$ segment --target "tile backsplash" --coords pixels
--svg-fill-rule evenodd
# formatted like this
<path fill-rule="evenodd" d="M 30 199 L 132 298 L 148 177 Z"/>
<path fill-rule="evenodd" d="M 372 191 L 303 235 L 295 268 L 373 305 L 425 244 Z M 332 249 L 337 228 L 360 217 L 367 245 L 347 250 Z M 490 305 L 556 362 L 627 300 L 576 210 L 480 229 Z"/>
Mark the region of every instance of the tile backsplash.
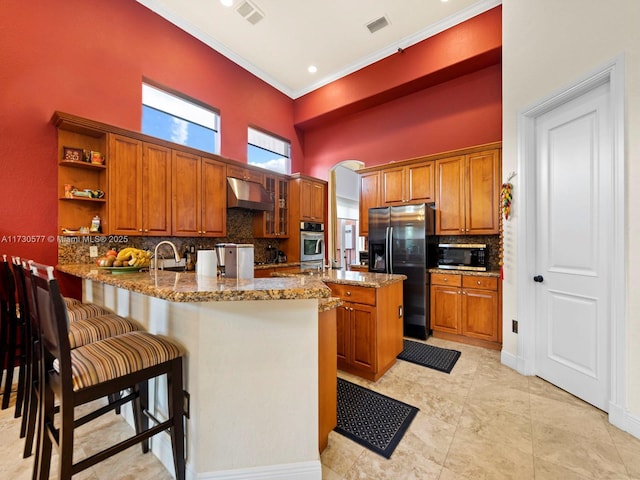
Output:
<path fill-rule="evenodd" d="M 217 243 L 245 243 L 254 244 L 254 258 L 256 262 L 268 262 L 268 246 L 278 250 L 278 239 L 257 239 L 253 237 L 253 212 L 239 209 L 228 209 L 227 214 L 227 236 L 218 238 L 198 237 L 159 237 L 106 235 L 69 237 L 62 237 L 58 245 L 58 262 L 62 264 L 71 264 L 94 263 L 96 259 L 90 256 L 90 246 L 97 246 L 99 256 L 103 255 L 108 250 L 112 248 L 119 250 L 126 247 L 134 247 L 147 250 L 153 250 L 160 241 L 169 240 L 175 244 L 179 252 L 183 252 L 187 247 L 194 246 L 196 250 L 205 249 L 213 249 Z M 164 255 L 169 256 L 168 250 Z"/>

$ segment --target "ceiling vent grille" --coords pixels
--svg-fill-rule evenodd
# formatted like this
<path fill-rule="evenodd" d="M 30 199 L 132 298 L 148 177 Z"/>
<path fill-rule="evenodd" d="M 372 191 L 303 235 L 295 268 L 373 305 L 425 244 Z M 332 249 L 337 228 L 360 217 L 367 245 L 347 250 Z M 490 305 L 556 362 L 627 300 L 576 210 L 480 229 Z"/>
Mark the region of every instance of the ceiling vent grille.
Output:
<path fill-rule="evenodd" d="M 252 3 L 247 0 L 243 0 L 235 10 L 250 23 L 254 25 L 264 18 L 265 15 Z"/>
<path fill-rule="evenodd" d="M 369 29 L 370 33 L 374 33 L 384 28 L 390 24 L 389 20 L 386 16 L 382 16 L 382 17 L 376 19 L 365 25 Z"/>

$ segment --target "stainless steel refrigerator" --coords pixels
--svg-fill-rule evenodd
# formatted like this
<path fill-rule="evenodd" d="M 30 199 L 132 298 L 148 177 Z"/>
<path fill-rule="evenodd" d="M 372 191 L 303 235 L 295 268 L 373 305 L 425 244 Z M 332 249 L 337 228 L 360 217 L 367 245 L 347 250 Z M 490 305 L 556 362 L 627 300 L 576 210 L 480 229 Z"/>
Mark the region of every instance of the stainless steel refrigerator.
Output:
<path fill-rule="evenodd" d="M 426 204 L 373 208 L 369 209 L 369 272 L 403 274 L 408 277 L 403 284 L 404 321 L 404 335 L 425 340 L 430 333 L 429 306 L 429 276 L 426 269 L 436 265 L 437 243 L 435 236 L 435 214 L 434 203 Z"/>

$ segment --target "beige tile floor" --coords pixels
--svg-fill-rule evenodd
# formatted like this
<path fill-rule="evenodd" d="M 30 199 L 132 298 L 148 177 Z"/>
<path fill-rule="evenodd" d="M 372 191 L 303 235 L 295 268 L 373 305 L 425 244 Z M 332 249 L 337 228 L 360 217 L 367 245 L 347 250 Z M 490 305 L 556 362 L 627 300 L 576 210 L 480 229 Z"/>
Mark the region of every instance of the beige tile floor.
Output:
<path fill-rule="evenodd" d="M 383 480 L 470 480 L 487 479 L 584 480 L 589 479 L 640 480 L 640 441 L 608 424 L 605 414 L 536 377 L 524 377 L 499 363 L 499 352 L 433 339 L 427 343 L 461 350 L 463 354 L 450 375 L 400 361 L 375 384 L 341 373 L 342 377 L 418 407 L 419 412 L 389 461 L 334 432 L 330 434 L 329 446 L 322 455 L 323 480 Z M 136 446 L 73 478 L 93 480 L 159 480 L 172 478 L 155 457 L 141 454 Z M 25 480 L 31 478 L 32 460 L 22 460 L 22 441 L 18 441 L 19 421 L 13 419 L 13 410 L 0 411 L 0 479 Z M 89 453 L 104 439 L 129 435 L 129 426 L 114 415 L 106 415 L 99 426 L 79 432 L 78 455 Z"/>

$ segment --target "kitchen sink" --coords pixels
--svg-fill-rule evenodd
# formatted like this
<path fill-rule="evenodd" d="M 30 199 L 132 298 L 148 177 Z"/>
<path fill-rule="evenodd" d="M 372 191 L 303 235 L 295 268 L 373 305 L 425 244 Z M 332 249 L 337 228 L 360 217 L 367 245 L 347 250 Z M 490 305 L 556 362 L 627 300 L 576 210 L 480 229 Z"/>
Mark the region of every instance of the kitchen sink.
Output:
<path fill-rule="evenodd" d="M 185 266 L 177 266 L 173 267 L 166 267 L 158 269 L 159 271 L 178 272 L 185 272 L 187 271 Z"/>

